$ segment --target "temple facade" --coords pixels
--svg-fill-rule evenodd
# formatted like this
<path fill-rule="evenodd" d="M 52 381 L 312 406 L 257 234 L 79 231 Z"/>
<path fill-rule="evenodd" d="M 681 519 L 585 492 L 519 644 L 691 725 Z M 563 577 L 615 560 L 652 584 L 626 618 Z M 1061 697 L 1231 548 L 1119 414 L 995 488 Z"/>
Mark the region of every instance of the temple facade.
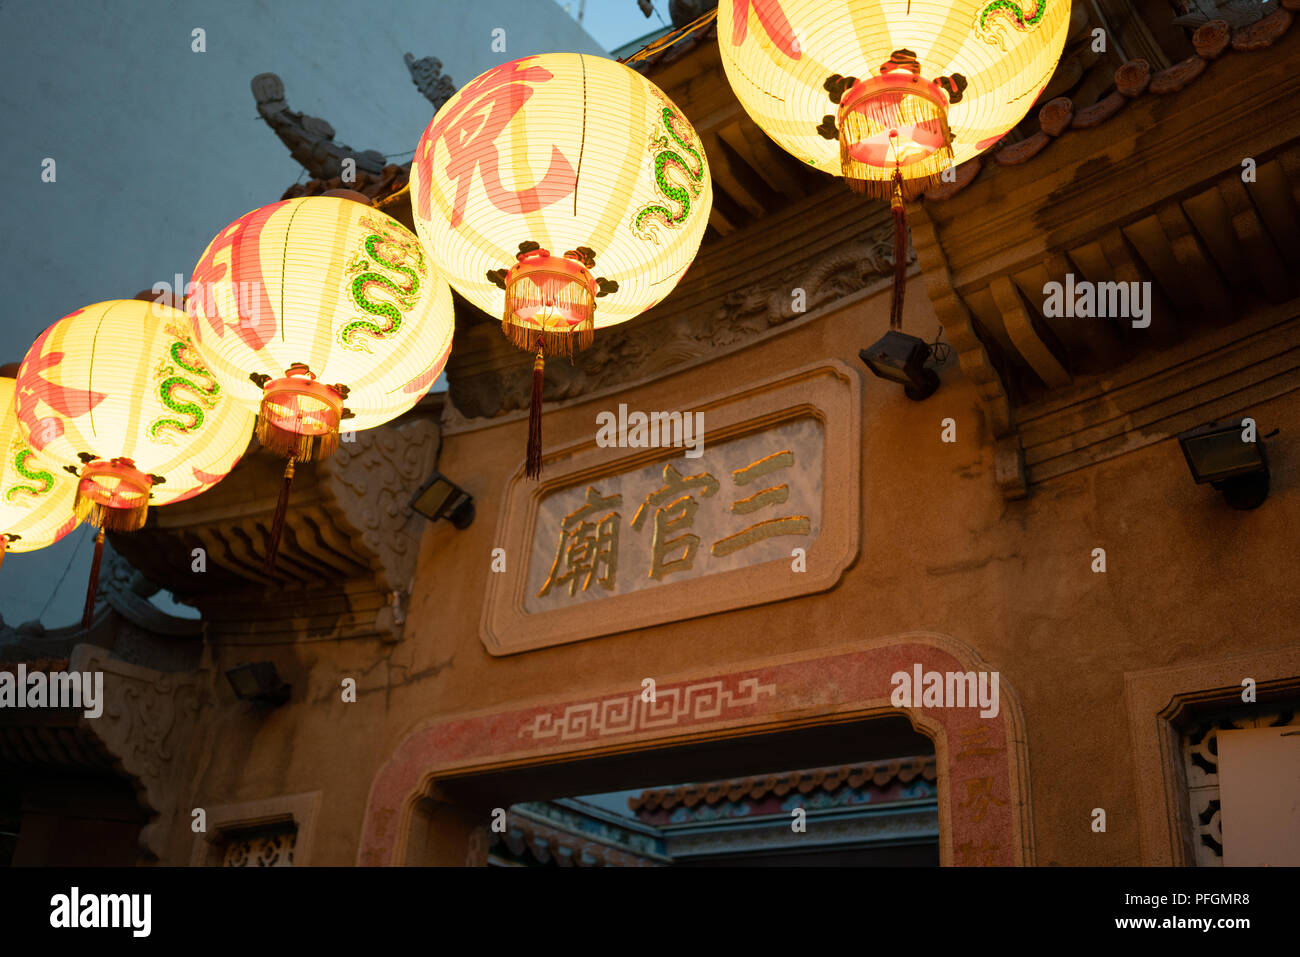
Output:
<path fill-rule="evenodd" d="M 1205 3 L 1076 2 L 1065 56 L 1025 122 L 912 205 L 903 330 L 924 340 L 939 389 L 917 402 L 858 356 L 887 332 L 894 264 L 889 210 L 789 157 L 756 127 L 729 91 L 712 26 L 635 63 L 691 118 L 709 154 L 715 201 L 702 250 L 676 291 L 638 320 L 599 332 L 591 349 L 546 366 L 543 478 L 524 477 L 530 359 L 502 337 L 499 322 L 460 301 L 447 387 L 390 425 L 345 436 L 335 457 L 299 469 L 276 570 L 262 567 L 281 463 L 258 449 L 210 493 L 153 512 L 144 531 L 115 537 L 91 630 L 7 626 L 0 642 L 0 667 L 104 672 L 104 714 L 0 709 L 0 849 L 15 863 L 571 866 L 757 864 L 1031 865 L 1300 864 L 1297 825 L 1271 802 L 1300 730 L 1300 599 L 1294 554 L 1300 515 L 1300 112 L 1298 0 L 1261 4 L 1256 17 L 1212 16 Z M 291 111 L 273 74 L 253 81 L 258 110 L 311 174 L 285 196 L 347 188 L 410 225 L 405 166 L 375 162 L 356 183 L 339 179 L 317 120 Z M 1263 460 L 1266 499 L 1252 508 L 1198 478 L 1193 429 L 1229 425 Z M 411 502 L 437 476 L 471 498 L 453 520 L 430 521 Z M 147 600 L 161 588 L 200 612 L 199 619 L 172 618 Z M 431 100 L 453 87 L 411 59 L 412 77 Z M 275 680 L 241 696 L 238 675 L 272 675 Z"/>

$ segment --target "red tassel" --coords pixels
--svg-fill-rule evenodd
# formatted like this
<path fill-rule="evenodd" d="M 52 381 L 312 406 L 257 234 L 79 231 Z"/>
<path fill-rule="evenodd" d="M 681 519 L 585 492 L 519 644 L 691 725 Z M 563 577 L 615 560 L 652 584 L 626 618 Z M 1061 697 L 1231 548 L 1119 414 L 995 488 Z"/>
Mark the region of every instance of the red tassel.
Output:
<path fill-rule="evenodd" d="M 541 430 L 542 400 L 544 373 L 544 348 L 540 341 L 534 363 L 529 420 L 529 430 L 526 463 L 526 476 L 537 480 L 541 473 L 542 446 Z"/>
<path fill-rule="evenodd" d="M 8 539 L 6 535 L 0 533 L 0 568 L 3 564 L 3 561 L 7 546 Z"/>
<path fill-rule="evenodd" d="M 294 473 L 294 458 L 288 458 L 286 465 L 279 497 L 271 526 L 264 566 L 266 571 L 274 570 L 283 528 L 286 520 L 289 499 Z"/>
<path fill-rule="evenodd" d="M 894 258 L 893 295 L 891 304 L 890 325 L 891 330 L 901 330 L 907 262 L 907 235 L 906 218 L 903 200 L 901 171 L 895 169 L 891 205 L 894 228 Z"/>
<path fill-rule="evenodd" d="M 83 612 L 82 625 L 83 629 L 89 629 L 92 624 L 100 569 L 105 538 L 105 531 L 101 526 L 97 531 L 85 605 Z"/>

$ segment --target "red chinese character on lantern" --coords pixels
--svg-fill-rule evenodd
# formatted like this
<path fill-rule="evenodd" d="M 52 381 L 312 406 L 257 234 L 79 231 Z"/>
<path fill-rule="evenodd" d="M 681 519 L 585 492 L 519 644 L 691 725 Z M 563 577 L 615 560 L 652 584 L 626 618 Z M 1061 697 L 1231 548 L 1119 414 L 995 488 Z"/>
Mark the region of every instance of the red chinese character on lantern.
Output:
<path fill-rule="evenodd" d="M 283 201 L 260 208 L 232 223 L 214 240 L 194 269 L 191 279 L 191 293 L 185 303 L 197 341 L 205 337 L 199 323 L 202 318 L 217 338 L 224 336 L 227 327 L 234 329 L 251 350 L 261 350 L 275 334 L 275 316 L 264 282 L 259 258 L 261 231 L 273 213 L 288 201 Z M 224 278 L 235 301 L 236 313 L 235 317 L 223 317 L 217 299 L 218 283 Z"/>
<path fill-rule="evenodd" d="M 777 0 L 734 0 L 732 46 L 740 46 L 747 37 L 750 7 L 753 6 L 753 13 L 778 49 L 791 59 L 796 60 L 801 58 L 800 44 L 789 21 Z"/>
<path fill-rule="evenodd" d="M 473 179 L 478 173 L 488 197 L 497 209 L 511 214 L 530 213 L 568 197 L 576 187 L 576 174 L 568 159 L 553 144 L 549 169 L 535 185 L 514 191 L 502 184 L 497 139 L 533 94 L 531 85 L 550 81 L 553 75 L 543 67 L 526 65 L 526 59 L 500 65 L 471 82 L 436 116 L 431 135 L 422 140 L 422 147 L 415 160 L 419 167 L 419 183 L 430 184 L 433 148 L 441 141 L 447 149 L 446 176 L 457 182 L 450 223 L 454 228 L 462 223 Z M 429 192 L 426 185 L 417 197 L 419 215 L 427 219 L 430 214 Z"/>
<path fill-rule="evenodd" d="M 56 370 L 66 354 L 62 352 L 41 353 L 52 327 L 41 334 L 30 351 L 31 357 L 20 371 L 22 375 L 17 383 L 18 394 L 26 399 L 36 399 L 58 412 L 60 416 L 70 419 L 85 415 L 106 398 L 106 394 L 67 387 L 40 374 Z M 17 402 L 18 416 L 25 428 L 29 444 L 38 452 L 44 450 L 48 444 L 63 435 L 65 429 L 59 417 L 38 418 L 36 414 L 37 403 Z M 69 316 L 76 315 L 84 310 L 78 310 Z"/>

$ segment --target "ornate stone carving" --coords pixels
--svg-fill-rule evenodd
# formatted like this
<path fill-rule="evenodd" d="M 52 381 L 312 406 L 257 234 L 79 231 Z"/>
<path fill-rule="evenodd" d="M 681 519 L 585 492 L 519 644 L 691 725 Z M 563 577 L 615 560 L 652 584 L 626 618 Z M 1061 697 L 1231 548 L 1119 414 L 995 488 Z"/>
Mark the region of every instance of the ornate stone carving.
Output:
<path fill-rule="evenodd" d="M 1234 29 L 1240 29 L 1256 22 L 1278 9 L 1278 0 L 1195 0 L 1182 0 L 1174 6 L 1182 12 L 1172 21 L 1178 26 L 1197 27 L 1216 19 L 1223 20 Z"/>
<path fill-rule="evenodd" d="M 1127 98 L 1116 90 L 1091 106 L 1078 110 L 1073 116 L 1071 127 L 1077 129 L 1087 129 L 1097 126 L 1114 115 L 1123 108 Z M 1204 61 L 1197 58 L 1192 58 L 1203 65 Z"/>
<path fill-rule="evenodd" d="M 278 867 L 293 866 L 297 829 L 292 823 L 282 824 L 267 828 L 232 834 L 225 847 L 221 864 L 225 867 Z"/>
<path fill-rule="evenodd" d="M 354 441 L 340 443 L 337 453 L 319 465 L 321 483 L 336 507 L 336 514 L 351 531 L 354 547 L 376 559 L 370 563 L 383 589 L 391 596 L 386 615 L 380 612 L 388 627 L 400 632 L 404 620 L 403 605 L 413 579 L 425 518 L 408 508 L 413 491 L 432 473 L 436 463 L 439 440 L 439 428 L 426 419 L 402 427 L 378 428 L 355 433 Z"/>
<path fill-rule="evenodd" d="M 1002 166 L 1017 165 L 1026 162 L 1042 150 L 1050 143 L 1052 138 L 1046 133 L 1040 130 L 1024 140 L 1005 147 L 995 155 L 995 160 Z"/>
<path fill-rule="evenodd" d="M 978 156 L 956 166 L 955 177 L 951 182 L 942 182 L 937 186 L 930 187 L 924 194 L 926 199 L 937 201 L 947 199 L 951 197 L 974 181 L 981 169 L 981 163 Z"/>
<path fill-rule="evenodd" d="M 275 73 L 263 73 L 254 77 L 250 83 L 260 115 L 289 149 L 291 154 L 315 179 L 329 179 L 342 174 L 342 160 L 349 157 L 355 160 L 357 170 L 378 175 L 385 167 L 384 155 L 374 150 L 358 151 L 346 145 L 334 143 L 335 130 L 326 120 L 290 110 L 286 102 L 283 81 Z"/>
<path fill-rule="evenodd" d="M 1269 47 L 1285 33 L 1293 21 L 1293 14 L 1287 9 L 1279 9 L 1275 12 L 1254 24 L 1246 27 L 1235 34 L 1232 43 L 1233 49 L 1242 52 L 1259 50 Z"/>
<path fill-rule="evenodd" d="M 426 57 L 416 60 L 412 54 L 408 52 L 404 56 L 404 60 L 411 75 L 412 81 L 421 94 L 432 103 L 435 112 L 440 109 L 456 91 L 456 86 L 451 77 L 443 74 L 441 61 L 433 57 Z"/>
<path fill-rule="evenodd" d="M 1042 131 L 1052 137 L 1058 136 L 1069 126 L 1074 113 L 1074 104 L 1068 97 L 1059 97 L 1050 101 L 1039 110 L 1039 120 Z"/>
<path fill-rule="evenodd" d="M 1126 62 L 1117 69 L 1114 76 L 1117 89 L 1124 97 L 1133 98 L 1139 96 L 1146 90 L 1151 76 L 1151 65 L 1146 59 L 1134 59 Z"/>
<path fill-rule="evenodd" d="M 104 673 L 104 708 L 100 718 L 81 718 L 83 727 L 95 735 L 135 784 L 142 804 L 154 815 L 142 830 L 139 839 L 140 847 L 155 858 L 162 857 L 164 843 L 178 806 L 179 772 L 176 760 L 177 746 L 188 741 L 199 702 L 198 673 L 169 674 L 120 661 L 104 648 L 82 643 L 73 650 L 69 669 L 77 671 L 99 671 Z"/>
<path fill-rule="evenodd" d="M 886 223 L 839 249 L 772 274 L 760 286 L 732 291 L 709 305 L 678 315 L 601 331 L 590 348 L 576 355 L 574 364 L 550 363 L 546 370 L 545 401 L 562 401 L 652 376 L 696 359 L 724 354 L 752 342 L 754 337 L 892 276 L 892 225 Z M 465 375 L 456 368 L 454 356 L 448 371 L 455 410 L 445 409 L 443 425 L 455 429 L 475 418 L 493 417 L 526 408 L 532 364 L 522 357 L 511 365 Z M 460 341 L 479 337 L 501 339 L 496 326 L 485 323 L 456 332 Z M 790 290 L 806 289 L 805 310 L 796 314 Z M 916 256 L 909 246 L 909 264 Z"/>
<path fill-rule="evenodd" d="M 1195 31 L 1192 38 L 1193 45 L 1198 55 L 1207 60 L 1213 60 L 1223 53 L 1230 41 L 1230 30 L 1227 23 L 1221 19 L 1214 19 L 1204 24 Z"/>
<path fill-rule="evenodd" d="M 1199 56 L 1193 56 L 1158 73 L 1152 78 L 1149 88 L 1150 92 L 1159 95 L 1165 95 L 1176 92 L 1182 89 L 1203 72 L 1206 68 L 1206 61 Z"/>

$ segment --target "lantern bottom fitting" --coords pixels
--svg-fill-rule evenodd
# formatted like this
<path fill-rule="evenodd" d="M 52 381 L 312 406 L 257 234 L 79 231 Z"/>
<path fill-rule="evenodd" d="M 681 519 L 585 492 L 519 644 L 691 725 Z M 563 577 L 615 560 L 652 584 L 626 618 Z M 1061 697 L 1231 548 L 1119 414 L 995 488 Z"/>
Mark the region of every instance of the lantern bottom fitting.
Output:
<path fill-rule="evenodd" d="M 302 375 L 290 375 L 266 382 L 256 424 L 256 436 L 262 445 L 279 455 L 301 462 L 328 457 L 336 451 L 339 439 L 339 426 L 344 414 L 343 396 L 333 388 Z"/>
<path fill-rule="evenodd" d="M 111 461 L 96 460 L 89 463 L 82 470 L 75 497 L 74 510 L 78 520 L 112 532 L 129 532 L 138 530 L 145 524 L 153 481 L 151 477 L 137 469 L 131 459 L 116 459 Z"/>
<path fill-rule="evenodd" d="M 904 199 L 911 200 L 940 182 L 941 174 L 953 164 L 952 138 L 947 118 L 948 100 L 942 88 L 933 82 L 909 74 L 889 73 L 858 81 L 842 96 L 837 121 L 839 135 L 842 175 L 853 190 L 887 201 L 891 198 L 893 176 L 896 169 L 902 173 Z"/>
<path fill-rule="evenodd" d="M 541 348 L 547 354 L 562 354 L 572 358 L 573 353 L 589 347 L 594 339 L 594 321 L 596 282 L 584 264 L 570 257 L 553 256 L 543 248 L 522 255 L 505 277 L 505 305 L 501 329 L 514 345 L 529 352 Z"/>

